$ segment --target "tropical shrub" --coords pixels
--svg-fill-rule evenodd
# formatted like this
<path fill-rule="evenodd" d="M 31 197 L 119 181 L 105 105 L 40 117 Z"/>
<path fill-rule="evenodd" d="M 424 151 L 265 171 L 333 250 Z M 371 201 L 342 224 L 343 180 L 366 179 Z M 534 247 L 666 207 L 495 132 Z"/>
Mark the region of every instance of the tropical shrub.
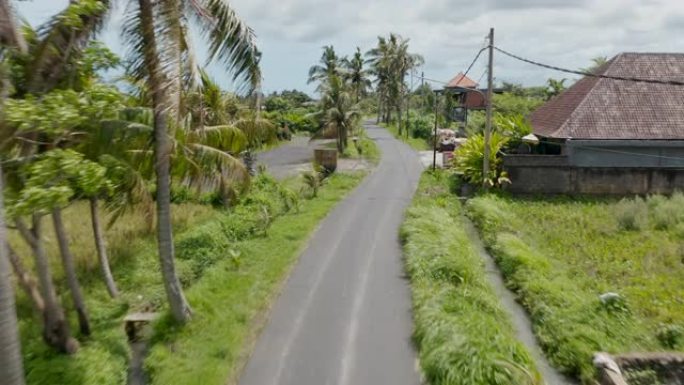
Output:
<path fill-rule="evenodd" d="M 494 119 L 494 125 L 496 130 L 503 135 L 509 138 L 507 145 L 507 148 L 514 149 L 522 143 L 522 138 L 532 132 L 532 127 L 525 117 L 521 114 L 515 114 L 509 115 L 497 114 Z"/>
<path fill-rule="evenodd" d="M 634 231 L 644 230 L 649 225 L 648 211 L 648 207 L 645 201 L 641 197 L 637 197 L 634 199 L 622 199 L 614 208 L 614 212 L 619 228 L 623 230 Z"/>
<path fill-rule="evenodd" d="M 417 138 L 428 139 L 432 137 L 434 124 L 434 118 L 422 115 L 424 116 L 420 116 L 414 117 L 410 120 L 410 124 L 411 134 L 413 138 Z"/>
<path fill-rule="evenodd" d="M 462 145 L 457 149 L 454 155 L 456 169 L 463 174 L 464 179 L 468 182 L 478 186 L 485 185 L 492 187 L 501 186 L 502 184 L 509 183 L 506 172 L 501 169 L 502 162 L 499 153 L 508 141 L 507 138 L 498 133 L 494 132 L 491 136 L 490 142 L 489 171 L 487 175 L 483 175 L 484 148 L 484 136 L 480 134 L 472 136 Z"/>

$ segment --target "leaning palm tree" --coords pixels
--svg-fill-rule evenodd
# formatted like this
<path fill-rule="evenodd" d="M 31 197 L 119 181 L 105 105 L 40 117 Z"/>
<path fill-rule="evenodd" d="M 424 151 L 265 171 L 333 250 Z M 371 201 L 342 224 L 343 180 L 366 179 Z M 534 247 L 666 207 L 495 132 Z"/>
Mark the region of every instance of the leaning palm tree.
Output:
<path fill-rule="evenodd" d="M 0 376 L 7 385 L 21 385 L 25 384 L 18 328 L 13 286 L 10 274 L 9 252 L 4 221 L 3 191 L 3 175 L 0 167 Z M 5 45 L 21 51 L 26 51 L 26 45 L 18 30 L 13 11 L 8 0 L 0 0 L 0 50 L 4 50 Z M 0 67 L 0 82 L 2 86 L 0 90 L 0 114 L 9 89 L 4 71 Z M 0 60 L 3 55 L 0 51 Z"/>
<path fill-rule="evenodd" d="M 129 44 L 134 74 L 145 80 L 151 95 L 154 118 L 154 129 L 157 218 L 157 232 L 160 262 L 165 288 L 173 317 L 179 322 L 186 322 L 190 317 L 190 307 L 182 291 L 175 269 L 170 207 L 170 175 L 173 129 L 180 122 L 173 118 L 180 115 L 173 109 L 178 107 L 180 71 L 193 72 L 198 70 L 191 61 L 183 58 L 192 57 L 192 44 L 187 35 L 186 16 L 193 18 L 200 26 L 203 35 L 209 42 L 209 57 L 221 59 L 234 74 L 234 79 L 247 79 L 259 56 L 252 30 L 239 19 L 226 0 L 172 0 L 161 2 L 149 0 L 130 1 L 131 8 L 124 32 Z"/>
<path fill-rule="evenodd" d="M 358 47 L 352 59 L 343 58 L 343 64 L 347 71 L 344 76 L 344 77 L 349 83 L 353 91 L 356 103 L 358 103 L 361 96 L 365 95 L 371 84 L 369 76 L 369 72 L 365 67 L 365 62 L 363 58 L 363 55 Z"/>

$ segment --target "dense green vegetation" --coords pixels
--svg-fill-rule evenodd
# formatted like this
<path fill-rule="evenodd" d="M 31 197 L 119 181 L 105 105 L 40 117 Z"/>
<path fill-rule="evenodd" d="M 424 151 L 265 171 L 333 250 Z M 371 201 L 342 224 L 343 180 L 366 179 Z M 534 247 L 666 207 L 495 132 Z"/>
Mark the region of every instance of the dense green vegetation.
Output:
<path fill-rule="evenodd" d="M 326 180 L 315 199 L 301 201 L 297 204 L 272 198 L 281 194 L 279 187 L 266 194 L 260 193 L 247 198 L 245 212 L 235 212 L 188 233 L 178 242 L 179 248 L 186 245 L 186 253 L 179 251 L 179 259 L 189 261 L 194 266 L 205 268 L 206 260 L 215 263 L 187 293 L 196 313 L 193 323 L 180 330 L 164 320 L 158 326 L 154 339 L 155 345 L 146 363 L 155 384 L 216 384 L 235 383 L 237 372 L 248 355 L 254 339 L 264 320 L 263 313 L 267 311 L 281 284 L 304 246 L 310 234 L 335 204 L 361 180 L 363 174 L 348 175 L 336 174 Z M 261 207 L 267 207 L 272 219 L 264 218 Z M 258 227 L 259 221 L 270 221 L 270 226 L 263 228 Z M 279 210 L 283 215 L 274 220 Z M 254 222 L 257 226 L 245 225 Z"/>
<path fill-rule="evenodd" d="M 282 280 L 314 227 L 336 203 L 360 181 L 362 174 L 346 175 L 340 174 L 327 178 L 316 199 L 312 199 L 300 180 L 278 183 L 266 175 L 260 175 L 253 181 L 251 193 L 230 210 L 217 210 L 207 205 L 185 202 L 174 207 L 174 225 L 177 230 L 176 245 L 178 275 L 194 308 L 193 322 L 182 329 L 167 316 L 158 323 L 152 339 L 153 349 L 147 365 L 151 372 L 153 384 L 181 383 L 222 384 L 239 365 L 260 326 L 255 318 L 267 309 Z M 107 230 L 112 267 L 122 295 L 115 300 L 109 299 L 106 289 L 96 276 L 97 262 L 90 249 L 94 239 L 81 218 L 88 213 L 87 205 L 78 203 L 64 211 L 65 224 L 75 229 L 71 244 L 80 274 L 84 293 L 91 316 L 94 333 L 92 338 L 83 340 L 80 351 L 71 356 L 56 354 L 40 341 L 40 326 L 31 319 L 32 305 L 22 292 L 18 300 L 28 384 L 58 383 L 71 384 L 125 384 L 129 355 L 128 344 L 122 321 L 126 313 L 156 309 L 164 304 L 164 289 L 158 272 L 153 233 L 141 212 L 128 213 Z M 48 231 L 46 246 L 52 257 L 58 253 L 53 236 Z M 55 280 L 61 283 L 63 272 L 55 263 Z M 22 247 L 16 232 L 11 232 L 11 241 Z M 183 348 L 170 355 L 170 349 Z"/>
<path fill-rule="evenodd" d="M 396 124 L 392 123 L 387 124 L 383 123 L 380 124 L 384 127 L 398 139 L 402 140 L 410 146 L 417 151 L 423 151 L 432 149 L 432 144 L 428 141 L 432 139 L 427 139 L 421 136 L 417 137 L 412 134 L 407 137 L 405 133 L 400 133 L 398 129 Z"/>
<path fill-rule="evenodd" d="M 637 351 L 684 350 L 684 306 L 681 295 L 684 291 L 683 231 L 684 227 L 684 196 L 676 194 L 670 198 L 658 196 L 620 200 L 551 198 L 530 200 L 501 197 L 490 195 L 472 199 L 467 206 L 468 215 L 477 223 L 487 244 L 492 250 L 510 288 L 516 291 L 532 318 L 539 341 L 552 363 L 564 371 L 589 383 L 594 374 L 592 355 L 599 350 L 615 353 Z"/>
<path fill-rule="evenodd" d="M 539 383 L 535 367 L 527 351 L 516 339 L 507 314 L 502 308 L 487 280 L 482 259 L 471 244 L 465 231 L 461 216 L 461 207 L 457 198 L 449 190 L 450 179 L 445 172 L 425 172 L 422 178 L 417 192 L 401 230 L 407 269 L 410 277 L 413 295 L 415 327 L 414 337 L 419 349 L 420 363 L 423 372 L 431 384 L 493 385 L 526 384 Z"/>
<path fill-rule="evenodd" d="M 72 229 L 70 241 L 81 281 L 86 304 L 90 312 L 93 332 L 91 337 L 83 340 L 81 348 L 75 355 L 68 356 L 57 353 L 42 342 L 40 323 L 35 321 L 31 302 L 24 292 L 17 289 L 17 300 L 27 380 L 28 384 L 125 384 L 129 350 L 122 319 L 128 312 L 154 309 L 162 305 L 165 300 L 155 247 L 155 238 L 143 211 L 132 211 L 125 214 L 106 231 L 112 267 L 120 292 L 116 299 L 110 299 L 104 284 L 99 277 L 97 257 L 92 250 L 94 239 L 88 220 L 89 210 L 87 202 L 78 202 L 63 211 L 65 226 Z M 209 220 L 224 215 L 209 206 L 192 203 L 183 203 L 173 207 L 173 227 L 181 234 Z M 47 251 L 53 264 L 54 279 L 64 300 L 68 296 L 63 278 L 64 274 L 59 263 L 58 250 L 53 231 L 51 229 L 45 233 Z M 10 232 L 10 242 L 22 256 L 27 247 L 16 232 Z"/>

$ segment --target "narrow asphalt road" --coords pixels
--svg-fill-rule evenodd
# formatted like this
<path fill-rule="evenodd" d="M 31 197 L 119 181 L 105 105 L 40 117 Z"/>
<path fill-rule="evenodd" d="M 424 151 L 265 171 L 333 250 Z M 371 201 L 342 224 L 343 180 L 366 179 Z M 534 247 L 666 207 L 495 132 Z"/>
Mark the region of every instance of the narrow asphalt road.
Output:
<path fill-rule="evenodd" d="M 398 231 L 406 209 L 414 193 L 422 168 L 415 152 L 383 129 L 367 123 L 367 132 L 378 144 L 383 154 L 378 166 L 355 191 L 338 205 L 324 220 L 300 258 L 273 309 L 240 380 L 240 385 L 418 385 L 420 381 L 416 366 L 416 355 L 410 339 L 412 328 L 410 292 L 404 273 Z"/>

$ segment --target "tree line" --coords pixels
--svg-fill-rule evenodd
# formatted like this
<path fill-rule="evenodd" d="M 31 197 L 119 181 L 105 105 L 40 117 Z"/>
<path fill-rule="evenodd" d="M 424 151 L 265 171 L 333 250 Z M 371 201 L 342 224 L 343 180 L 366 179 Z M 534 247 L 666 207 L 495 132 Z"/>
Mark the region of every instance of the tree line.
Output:
<path fill-rule="evenodd" d="M 403 128 L 401 118 L 409 93 L 406 77 L 408 73 L 424 63 L 424 59 L 420 55 L 409 52 L 409 40 L 391 32 L 387 37 L 379 36 L 377 46 L 363 54 L 358 46 L 351 58 L 338 56 L 333 46 L 325 46 L 318 64 L 312 66 L 309 70 L 309 83 L 317 83 L 316 91 L 321 95 L 318 116 L 321 132 L 335 133 L 338 151 L 342 153 L 347 146 L 348 136 L 361 114 L 359 103 L 373 91 L 376 98 L 377 122 L 390 123 L 395 117 L 401 134 Z"/>

